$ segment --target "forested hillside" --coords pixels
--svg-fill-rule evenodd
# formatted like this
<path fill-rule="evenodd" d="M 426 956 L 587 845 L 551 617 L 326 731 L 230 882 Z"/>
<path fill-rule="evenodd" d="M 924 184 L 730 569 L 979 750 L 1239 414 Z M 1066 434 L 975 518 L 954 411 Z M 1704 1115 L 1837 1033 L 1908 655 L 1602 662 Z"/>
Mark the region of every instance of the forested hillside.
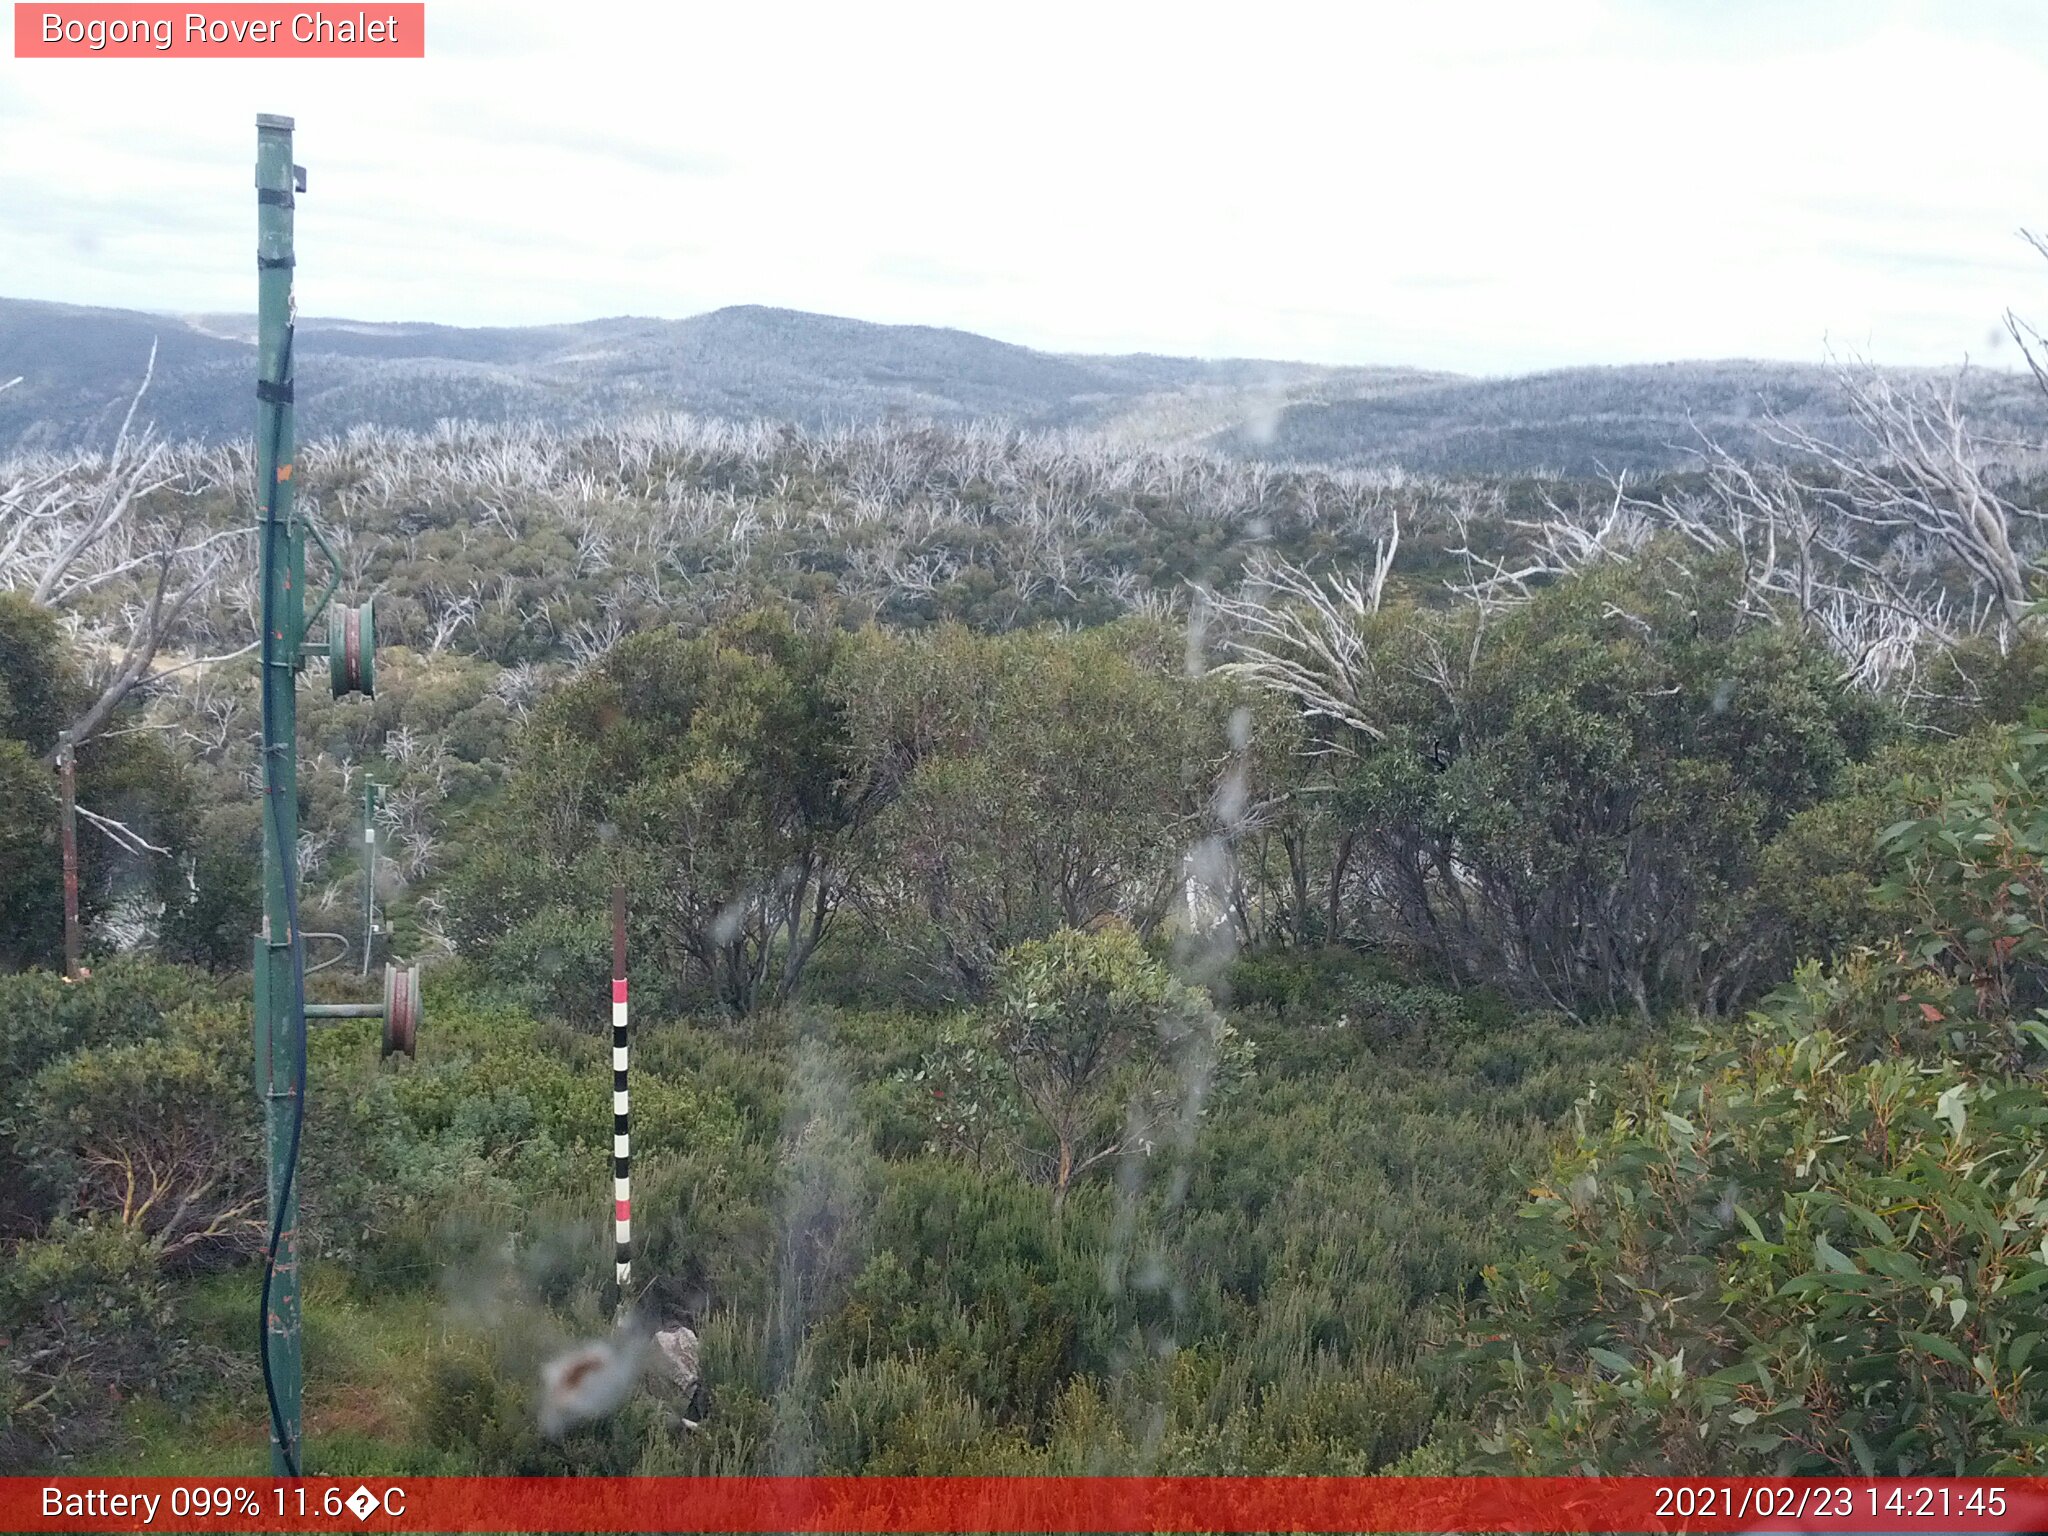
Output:
<path fill-rule="evenodd" d="M 1050 354 L 956 330 L 875 323 L 757 306 L 737 306 L 679 321 L 628 317 L 524 328 L 474 328 L 307 318 L 296 327 L 301 408 L 337 436 L 358 425 L 432 431 L 442 420 L 585 427 L 651 412 L 687 411 L 741 421 L 757 419 L 829 427 L 897 420 L 963 423 L 998 419 L 1028 428 L 1108 427 L 1136 441 L 1191 441 L 1251 420 L 1265 421 L 1294 401 L 1394 392 L 1445 377 L 1401 367 L 1334 368 L 1270 361 Z M 250 316 L 174 316 L 0 299 L 0 386 L 0 449 L 106 447 L 156 349 L 146 420 L 171 439 L 221 442 L 248 433 L 239 387 L 254 362 L 254 323 Z"/>
<path fill-rule="evenodd" d="M 1830 367 L 1734 360 L 1564 370 L 1504 378 L 1474 378 L 1393 365 L 1335 367 L 1269 360 L 1051 354 L 962 332 L 741 305 L 678 321 L 625 317 L 551 326 L 474 328 L 307 318 L 297 328 L 297 397 L 307 419 L 335 437 L 361 426 L 432 432 L 445 420 L 582 430 L 652 413 L 688 412 L 733 421 L 788 422 L 816 429 L 889 423 L 1006 424 L 1029 431 L 1080 429 L 1135 450 L 1206 450 L 1239 459 L 1448 475 L 1664 473 L 1693 466 L 1710 441 L 1746 456 L 1785 457 L 1787 431 L 1838 440 L 1857 430 Z M 0 387 L 0 446 L 0 450 L 107 448 L 154 354 L 150 389 L 137 422 L 172 440 L 235 441 L 250 430 L 244 381 L 253 365 L 253 321 L 247 316 L 169 316 L 0 299 Z M 1975 368 L 1952 380 L 1899 369 L 1894 383 L 1954 387 L 1986 444 L 2036 441 L 2033 381 L 2017 369 Z"/>
<path fill-rule="evenodd" d="M 1584 477 L 1680 468 L 1708 442 L 1748 457 L 1784 457 L 1786 428 L 1837 441 L 1854 432 L 1855 422 L 1830 370 L 1815 366 L 1730 360 L 1561 370 L 1503 379 L 1447 379 L 1362 397 L 1292 403 L 1255 431 L 1236 429 L 1216 438 L 1216 446 L 1288 460 L 1358 466 L 1395 464 L 1422 473 L 1503 475 L 1536 471 Z M 2024 373 L 1981 368 L 1941 383 L 1956 388 L 1986 442 L 2037 443 L 2038 398 Z M 1897 377 L 1929 384 L 1932 376 L 1902 372 Z"/>
<path fill-rule="evenodd" d="M 429 999 L 416 1059 L 378 1063 L 373 1021 L 315 1032 L 303 1164 L 309 1471 L 710 1472 L 2039 1471 L 2048 1452 L 2048 1115 L 2040 1097 L 2048 1047 L 2048 641 L 2036 602 L 2044 489 L 2028 456 L 1943 390 L 1862 374 L 1781 457 L 1710 451 L 1685 473 L 1617 481 L 1311 469 L 986 425 L 738 426 L 677 415 L 584 427 L 362 430 L 305 444 L 294 471 L 349 601 L 374 595 L 382 648 L 372 701 L 301 685 L 298 878 L 307 933 L 359 932 L 362 786 L 379 782 L 383 952 L 424 961 Z M 266 1453 L 253 1335 L 264 1197 L 247 1023 L 258 823 L 249 465 L 240 447 L 161 443 L 135 429 L 109 454 L 18 453 L 0 472 L 0 1242 L 0 1468 L 256 1469 Z M 612 1330 L 609 891 L 631 903 L 636 1307 L 701 1335 L 705 1398 L 689 1403 L 634 1368 L 603 1411 L 568 1413 L 543 1386 L 543 1364 Z M 76 738 L 87 977 L 65 981 L 54 752 Z M 309 982 L 318 999 L 365 996 L 354 953 Z"/>

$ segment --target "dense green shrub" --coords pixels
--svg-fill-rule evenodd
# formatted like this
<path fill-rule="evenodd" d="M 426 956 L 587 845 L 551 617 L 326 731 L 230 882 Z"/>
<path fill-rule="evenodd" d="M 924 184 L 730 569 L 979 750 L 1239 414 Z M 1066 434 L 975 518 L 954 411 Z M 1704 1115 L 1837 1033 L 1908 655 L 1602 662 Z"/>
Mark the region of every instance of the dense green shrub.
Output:
<path fill-rule="evenodd" d="M 1885 1057 L 1849 1068 L 1858 1043 L 1816 1022 L 1818 981 L 1779 1009 L 1703 1042 L 1668 1079 L 1636 1078 L 1604 1124 L 1591 1124 L 1536 1195 L 1524 1253 L 1494 1281 L 1496 1342 L 1483 1346 L 1497 1388 L 1481 1421 L 1483 1451 L 1515 1469 L 1717 1473 L 1852 1470 L 1886 1474 L 2011 1472 L 2040 1465 L 2044 1395 L 2032 1348 L 2048 1324 L 2048 1258 L 2039 1221 L 2048 1138 L 2038 1081 L 1991 1076 L 1951 1058 Z M 1869 992 L 1849 1004 L 1860 1013 L 1882 1005 Z"/>
<path fill-rule="evenodd" d="M 1984 731 L 1955 740 L 1908 739 L 1886 747 L 1846 773 L 1835 794 L 1794 816 L 1762 852 L 1757 871 L 1755 931 L 1762 948 L 1762 974 L 1787 979 L 1803 959 L 1842 956 L 1884 944 L 1893 927 L 1878 890 L 1888 867 L 1879 834 L 1939 798 L 1945 787 L 1987 770 L 2010 755 L 2010 736 L 2004 731 Z"/>
<path fill-rule="evenodd" d="M 14 969 L 62 954 L 63 916 L 57 786 L 51 769 L 34 756 L 25 742 L 0 737 L 0 967 Z"/>
<path fill-rule="evenodd" d="M 506 843 L 472 879 L 466 925 L 493 953 L 492 968 L 509 978 L 538 958 L 544 990 L 581 976 L 590 924 L 604 922 L 601 898 L 614 877 L 629 881 L 656 972 L 693 980 L 713 1003 L 735 1014 L 790 999 L 847 895 L 850 846 L 873 805 L 871 785 L 849 775 L 843 711 L 828 682 L 846 638 L 822 622 L 800 623 L 780 610 L 762 610 L 696 636 L 660 629 L 630 638 L 545 703 L 527 733 L 508 808 L 494 833 Z M 529 868 L 507 867 L 510 848 Z M 602 964 L 609 946 L 599 943 L 591 960 Z"/>
<path fill-rule="evenodd" d="M 838 609 L 750 611 L 748 588 L 656 616 L 555 690 L 454 654 L 396 653 L 376 702 L 305 710 L 306 912 L 354 910 L 356 813 L 362 764 L 379 756 L 395 790 L 384 906 L 405 946 L 445 936 L 465 954 L 435 977 L 418 1059 L 377 1064 L 371 1022 L 317 1033 L 301 1187 L 312 1334 L 363 1307 L 431 1318 L 384 1434 L 427 1438 L 408 1464 L 483 1471 L 1375 1472 L 1413 1455 L 1433 1422 L 1474 1418 L 1485 1444 L 1435 1443 L 1432 1465 L 1659 1468 L 2032 1465 L 2040 1133 L 2042 767 L 2030 758 L 1937 797 L 2009 748 L 2007 736 L 1902 744 L 1890 709 L 1841 690 L 1833 662 L 1786 627 L 1740 616 L 1722 563 L 1659 546 L 1553 586 L 1480 632 L 1411 590 L 1360 621 L 1379 736 L 1364 741 L 1209 675 L 1191 638 L 1148 620 L 1080 634 L 1014 628 L 1038 610 L 974 566 L 914 608 L 914 633 L 853 626 Z M 21 1288 L 9 1314 L 148 1318 L 176 1343 L 200 1256 L 251 1282 L 247 1248 L 133 1211 L 119 1167 L 210 1162 L 245 1207 L 256 1171 L 243 988 L 116 960 L 76 987 L 39 974 L 0 980 L 0 1161 Z M 610 1325 L 609 885 L 632 885 L 636 1297 L 645 1315 L 700 1324 L 713 1414 L 691 1434 L 651 1395 L 550 1440 L 537 1414 L 541 1364 Z M 160 950 L 226 972 L 244 963 L 251 901 L 246 734 L 199 750 L 209 794 L 161 915 Z M 553 532 L 513 557 L 565 626 L 600 616 Z M 1815 952 L 1838 962 L 1753 1021 L 1672 1045 L 1687 1010 L 1729 1011 Z M 46 1455 L 87 1405 L 18 1374 L 6 1400 Z M 184 1368 L 141 1356 L 85 1365 L 83 1378 L 176 1401 Z M 478 643 L 538 658 L 549 645 L 481 611 Z M 1465 1373 L 1433 1358 L 1491 1294 Z M 426 639 L 427 594 L 410 590 L 394 622 Z M 1596 1084 L 1554 1173 L 1550 1137 Z M 18 751 L 14 787 L 33 801 L 40 762 Z M 20 1323 L 44 1363 L 75 1346 Z M 1616 1059 L 1649 1051 L 1632 1079 L 1605 1086 Z M 790 580 L 822 590 L 845 553 Z M 1512 1211 L 1540 1188 L 1516 1255 Z M 969 610 L 1001 636 L 944 624 Z"/>
<path fill-rule="evenodd" d="M 173 1400 L 189 1396 L 204 1355 L 179 1328 L 171 1293 L 155 1251 L 143 1233 L 114 1221 L 60 1222 L 45 1235 L 11 1244 L 0 1267 L 0 1472 L 18 1472 L 49 1464 L 53 1454 L 88 1448 L 105 1430 L 108 1417 L 122 1399 L 145 1391 Z"/>
<path fill-rule="evenodd" d="M 856 1366 L 836 1378 L 819 1411 L 815 1462 L 819 1473 L 896 1476 L 959 1475 L 998 1470 L 1001 1462 L 991 1458 L 992 1427 L 982 1406 L 916 1354 Z"/>
<path fill-rule="evenodd" d="M 253 802 L 217 807 L 199 820 L 181 873 L 190 877 L 170 892 L 159 921 L 158 952 L 165 959 L 199 966 L 215 973 L 232 973 L 248 968 L 261 916 L 261 807 Z"/>
<path fill-rule="evenodd" d="M 1120 1157 L 1148 1157 L 1163 1144 L 1177 1150 L 1192 1138 L 1210 1097 L 1233 1086 L 1249 1068 L 1253 1051 L 1200 991 L 1174 979 L 1127 927 L 1111 922 L 1088 931 L 1069 929 L 1017 945 L 1000 957 L 995 978 L 996 994 L 980 1027 L 946 1031 L 917 1072 L 906 1074 L 943 1144 L 979 1158 L 993 1146 L 1004 1147 L 1051 1182 L 1056 1209 L 1076 1180 Z"/>
<path fill-rule="evenodd" d="M 187 1005 L 218 1002 L 232 994 L 209 978 L 188 969 L 119 958 L 96 968 L 91 976 L 73 983 L 48 970 L 0 976 L 0 1085 L 24 1083 L 36 1071 L 76 1049 L 143 1039 L 161 1033 L 165 1016 Z"/>
<path fill-rule="evenodd" d="M 863 851 L 870 871 L 860 911 L 881 940 L 923 974 L 927 995 L 976 998 L 985 994 L 1002 951 L 1059 930 L 1113 917 L 1149 936 L 1177 906 L 1186 853 L 1214 828 L 1206 810 L 1228 756 L 1226 726 L 1235 696 L 1212 681 L 1187 678 L 1184 640 L 1158 626 L 1131 621 L 1080 635 L 1038 632 L 981 637 L 951 625 L 903 639 L 870 633 L 834 677 L 848 724 L 852 759 L 886 797 Z"/>
<path fill-rule="evenodd" d="M 2018 737 L 2013 754 L 1957 787 L 1929 813 L 1900 821 L 1885 830 L 1880 841 L 1891 861 L 1890 876 L 1878 895 L 1901 920 L 1905 961 L 1918 969 L 1910 979 L 1935 996 L 1919 1000 L 1922 1016 L 1959 1055 L 1990 1046 L 2000 1065 L 2016 1068 L 2032 1048 L 2048 1048 L 2048 861 L 2048 734 L 2028 733 Z"/>
<path fill-rule="evenodd" d="M 120 959 L 98 967 L 92 975 L 75 983 L 47 970 L 0 976 L 0 1239 L 50 1215 L 51 1185 L 31 1173 L 31 1160 L 25 1157 L 26 1140 L 37 1107 L 33 1086 L 38 1073 L 78 1051 L 154 1039 L 164 1030 L 166 1017 L 189 1005 L 218 1005 L 218 989 L 204 977 L 180 968 Z"/>
<path fill-rule="evenodd" d="M 247 1019 L 214 1007 L 190 1007 L 168 1015 L 158 1036 L 83 1048 L 52 1062 L 35 1075 L 24 1095 L 20 1148 L 55 1211 L 113 1223 L 142 1236 L 151 1252 L 163 1260 L 212 1260 L 261 1248 L 263 1200 L 258 1107 L 249 1085 Z"/>
<path fill-rule="evenodd" d="M 1375 659 L 1358 680 L 1358 711 L 1379 734 L 1350 744 L 1332 835 L 1350 834 L 1364 918 L 1430 957 L 1457 981 L 1493 980 L 1538 1003 L 1589 1013 L 1632 1007 L 1645 1017 L 1673 1005 L 1722 1011 L 1769 984 L 1754 891 L 1763 847 L 1897 728 L 1889 706 L 1841 686 L 1836 661 L 1796 626 L 1755 621 L 1738 601 L 1743 575 L 1733 560 L 1655 544 L 1632 560 L 1596 566 L 1545 589 L 1501 619 L 1390 608 L 1361 622 L 1361 642 Z"/>
<path fill-rule="evenodd" d="M 362 1265 L 386 1284 L 418 1283 L 463 1246 L 443 1224 L 481 1221 L 486 1232 L 542 1226 L 538 1211 L 565 1200 L 580 1225 L 608 1208 L 612 1128 L 610 1044 L 541 1024 L 509 1007 L 471 1005 L 436 987 L 416 1063 L 371 1073 L 372 1052 L 363 1033 L 330 1032 L 312 1063 L 314 1087 L 355 1079 L 349 1090 L 323 1093 L 308 1120 L 303 1220 L 316 1252 Z M 634 1084 L 640 1150 L 655 1168 L 680 1151 L 714 1165 L 731 1154 L 740 1136 L 739 1110 L 715 1084 L 642 1068 Z"/>
<path fill-rule="evenodd" d="M 2041 904 L 2048 831 L 2048 738 L 2026 738 L 2015 761 L 1885 832 L 1893 944 L 1887 953 L 1803 972 L 1796 986 L 1744 1023 L 1703 1033 L 1669 1070 L 1640 1066 L 1617 1097 L 1590 1102 L 1576 1136 L 1528 1207 L 1523 1252 L 1495 1278 L 1484 1358 L 1493 1384 L 1477 1443 L 1484 1457 L 1519 1468 L 1607 1471 L 1973 1473 L 2038 1469 L 2048 1451 L 2048 1380 L 2034 1354 L 2048 1327 L 2048 1117 L 2042 1098 L 2048 932 Z"/>

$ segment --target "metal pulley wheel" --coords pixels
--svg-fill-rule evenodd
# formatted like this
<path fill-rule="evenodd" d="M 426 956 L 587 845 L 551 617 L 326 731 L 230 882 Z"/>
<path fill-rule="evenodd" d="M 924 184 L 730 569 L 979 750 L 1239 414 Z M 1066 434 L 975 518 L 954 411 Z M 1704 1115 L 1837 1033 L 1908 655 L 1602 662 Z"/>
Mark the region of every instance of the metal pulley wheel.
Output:
<path fill-rule="evenodd" d="M 411 1059 L 415 1054 L 417 1031 L 422 1011 L 419 984 L 419 971 L 417 965 L 403 968 L 387 963 L 384 970 L 384 1015 L 382 1056 L 401 1052 Z"/>
<path fill-rule="evenodd" d="M 328 625 L 331 693 L 336 699 L 352 692 L 374 697 L 374 623 L 372 602 L 367 601 L 358 606 L 337 610 Z"/>

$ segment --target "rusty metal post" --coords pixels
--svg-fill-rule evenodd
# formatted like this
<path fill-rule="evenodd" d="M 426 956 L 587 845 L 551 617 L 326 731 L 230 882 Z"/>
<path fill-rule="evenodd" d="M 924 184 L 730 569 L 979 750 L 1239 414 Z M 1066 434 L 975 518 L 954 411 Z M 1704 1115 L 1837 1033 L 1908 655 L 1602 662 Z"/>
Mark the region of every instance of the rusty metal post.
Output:
<path fill-rule="evenodd" d="M 65 976 L 68 981 L 77 981 L 81 973 L 81 940 L 79 910 L 79 874 L 76 817 L 76 775 L 75 746 L 68 730 L 60 734 L 56 767 L 59 781 Z"/>

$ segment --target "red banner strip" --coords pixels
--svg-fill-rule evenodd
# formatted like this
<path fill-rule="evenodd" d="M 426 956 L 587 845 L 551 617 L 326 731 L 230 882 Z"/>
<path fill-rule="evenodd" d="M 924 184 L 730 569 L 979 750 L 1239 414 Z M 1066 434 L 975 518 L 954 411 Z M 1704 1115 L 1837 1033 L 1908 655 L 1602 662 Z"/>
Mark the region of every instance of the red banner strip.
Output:
<path fill-rule="evenodd" d="M 14 53 L 17 58 L 277 58 L 300 57 L 418 58 L 425 57 L 425 4 L 369 0 L 369 4 L 296 5 L 268 3 L 197 4 L 35 3 L 14 4 Z"/>
<path fill-rule="evenodd" d="M 0 1478 L 0 1527 L 8 1531 L 941 1533 L 1137 1532 L 1892 1532 L 1955 1533 L 2048 1531 L 2048 1479 L 1376 1478 L 1281 1477 L 749 1478 L 387 1478 L 335 1479 Z"/>

